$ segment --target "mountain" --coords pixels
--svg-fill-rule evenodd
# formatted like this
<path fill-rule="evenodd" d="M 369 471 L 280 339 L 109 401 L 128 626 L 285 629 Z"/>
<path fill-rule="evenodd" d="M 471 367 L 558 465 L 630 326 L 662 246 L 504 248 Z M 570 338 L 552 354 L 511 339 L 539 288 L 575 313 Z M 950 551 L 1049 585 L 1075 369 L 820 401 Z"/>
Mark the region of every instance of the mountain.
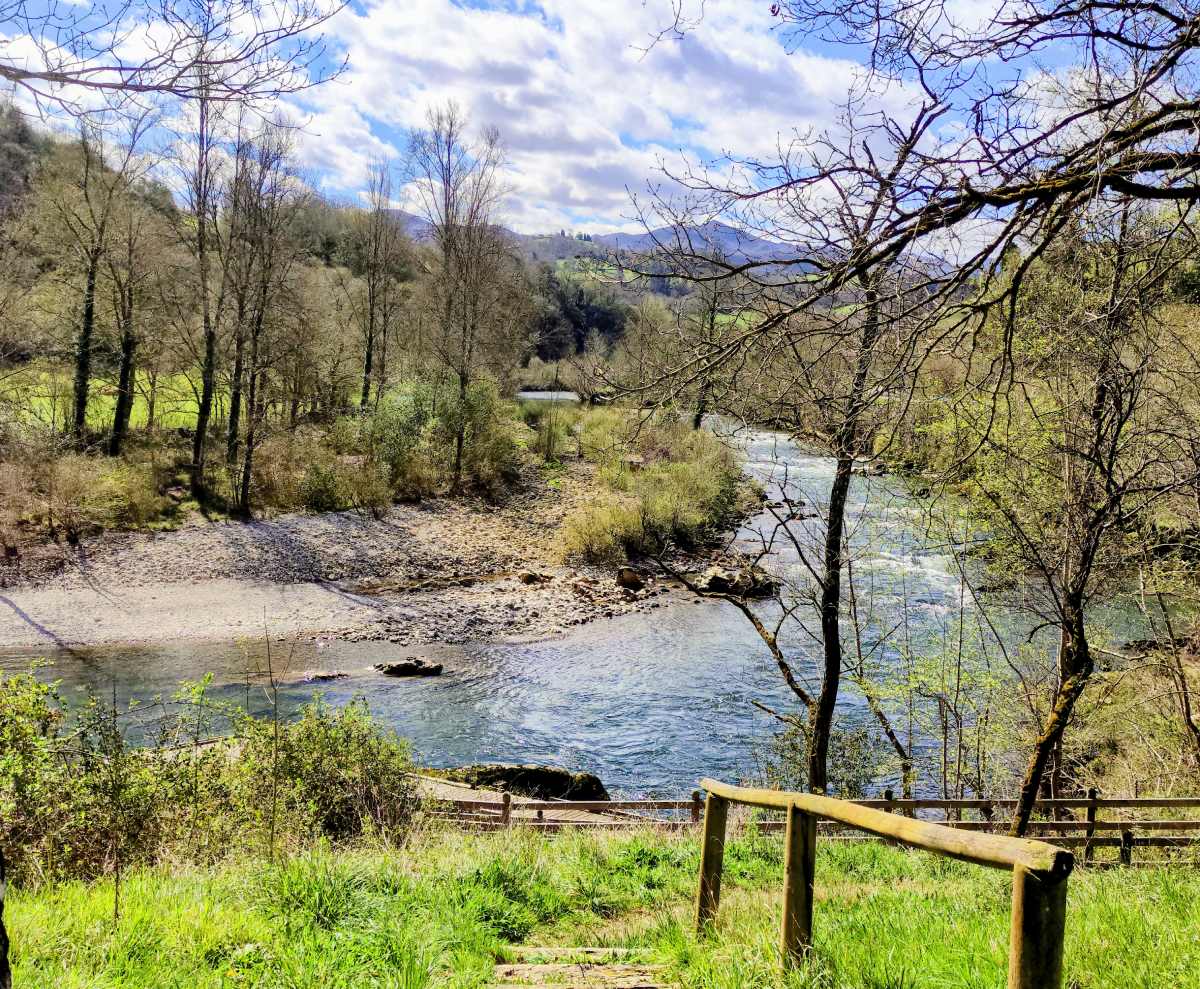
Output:
<path fill-rule="evenodd" d="M 564 234 L 523 234 L 501 227 L 501 231 L 519 248 L 526 260 L 536 263 L 557 261 L 582 256 L 593 257 L 612 252 L 623 254 L 642 254 L 653 251 L 660 245 L 673 246 L 676 242 L 675 228 L 666 227 L 640 234 L 620 233 L 595 235 L 590 241 L 582 241 Z M 702 225 L 680 228 L 679 240 L 686 244 L 690 238 L 691 247 L 698 253 L 710 250 L 718 251 L 730 262 L 736 264 L 751 260 L 781 260 L 795 257 L 798 250 L 786 244 L 763 238 L 719 221 L 711 221 Z M 392 214 L 401 224 L 408 235 L 420 244 L 431 239 L 431 224 L 424 218 L 402 210 L 392 210 Z"/>
<path fill-rule="evenodd" d="M 429 221 L 421 217 L 403 210 L 389 210 L 389 214 L 398 221 L 406 234 L 416 242 L 426 242 L 432 238 L 432 226 Z"/>
<path fill-rule="evenodd" d="M 780 242 L 763 238 L 719 221 L 710 221 L 699 226 L 679 228 L 665 227 L 646 233 L 636 234 L 621 233 L 595 236 L 595 241 L 608 249 L 629 253 L 653 252 L 660 244 L 670 248 L 678 243 L 698 253 L 714 251 L 723 255 L 728 261 L 736 264 L 752 260 L 781 260 L 796 257 L 796 248 Z"/>

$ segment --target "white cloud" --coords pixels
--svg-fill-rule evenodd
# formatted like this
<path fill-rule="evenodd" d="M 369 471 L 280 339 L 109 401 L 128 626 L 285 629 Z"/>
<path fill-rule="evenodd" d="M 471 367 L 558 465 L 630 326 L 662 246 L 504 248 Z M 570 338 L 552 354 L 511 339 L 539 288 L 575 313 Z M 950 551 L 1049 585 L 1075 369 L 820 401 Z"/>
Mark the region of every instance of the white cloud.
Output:
<path fill-rule="evenodd" d="M 512 192 L 505 220 L 519 230 L 629 227 L 629 188 L 638 191 L 656 177 L 659 158 L 770 155 L 782 133 L 830 122 L 856 71 L 855 63 L 802 51 L 789 55 L 772 32 L 765 5 L 737 0 L 708 0 L 704 20 L 681 41 L 667 40 L 645 50 L 670 13 L 665 0 L 379 0 L 369 0 L 363 8 L 345 10 L 329 28 L 350 56 L 350 68 L 340 80 L 304 94 L 302 105 L 312 118 L 302 152 L 330 190 L 349 195 L 361 187 L 369 159 L 387 151 L 401 152 L 408 127 L 419 126 L 429 105 L 454 99 L 467 109 L 476 124 L 498 126 L 510 151 Z"/>

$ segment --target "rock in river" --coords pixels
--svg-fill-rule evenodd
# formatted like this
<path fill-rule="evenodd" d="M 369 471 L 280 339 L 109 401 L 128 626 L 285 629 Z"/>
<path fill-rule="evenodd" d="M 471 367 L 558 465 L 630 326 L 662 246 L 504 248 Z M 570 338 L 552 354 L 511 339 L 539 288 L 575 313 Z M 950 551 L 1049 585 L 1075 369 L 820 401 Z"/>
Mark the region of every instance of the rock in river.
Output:
<path fill-rule="evenodd" d="M 447 778 L 467 783 L 478 788 L 494 790 L 506 790 L 512 793 L 541 800 L 559 799 L 580 800 L 609 800 L 609 795 L 601 780 L 593 774 L 584 772 L 573 773 L 568 770 L 551 766 L 504 764 L 478 764 L 444 771 Z"/>
<path fill-rule="evenodd" d="M 443 671 L 443 665 L 439 663 L 430 663 L 423 659 L 416 658 L 389 663 L 376 664 L 374 668 L 378 672 L 387 676 L 398 677 L 406 677 L 439 676 Z"/>
<path fill-rule="evenodd" d="M 718 566 L 714 566 L 700 574 L 693 576 L 692 581 L 701 592 L 717 594 L 727 594 L 747 598 L 760 598 L 772 596 L 779 587 L 778 581 L 758 567 L 737 568 Z"/>
<path fill-rule="evenodd" d="M 624 589 L 636 592 L 642 590 L 645 586 L 645 580 L 642 574 L 637 569 L 627 566 L 622 566 L 617 570 L 616 580 L 617 584 Z"/>
<path fill-rule="evenodd" d="M 302 673 L 299 679 L 300 683 L 318 683 L 329 682 L 348 678 L 349 674 L 343 671 L 337 670 L 328 671 L 324 670 L 311 670 Z"/>

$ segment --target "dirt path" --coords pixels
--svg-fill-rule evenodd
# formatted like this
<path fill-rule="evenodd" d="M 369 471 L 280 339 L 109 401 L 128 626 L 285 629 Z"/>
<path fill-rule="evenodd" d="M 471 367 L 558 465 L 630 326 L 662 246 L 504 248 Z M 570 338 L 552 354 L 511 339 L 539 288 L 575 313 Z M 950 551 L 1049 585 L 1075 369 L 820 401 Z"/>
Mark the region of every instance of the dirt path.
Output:
<path fill-rule="evenodd" d="M 585 621 L 658 605 L 662 585 L 632 595 L 618 586 L 611 571 L 562 565 L 557 543 L 564 517 L 595 492 L 589 467 L 577 464 L 552 488 L 536 475 L 505 505 L 443 500 L 394 507 L 380 520 L 358 511 L 323 515 L 286 515 L 271 520 L 198 524 L 159 534 L 113 534 L 77 552 L 53 551 L 22 573 L 7 573 L 8 586 L 0 585 L 0 647 L 160 642 L 181 639 L 226 639 L 268 631 L 275 636 L 385 640 L 405 644 L 543 638 Z"/>

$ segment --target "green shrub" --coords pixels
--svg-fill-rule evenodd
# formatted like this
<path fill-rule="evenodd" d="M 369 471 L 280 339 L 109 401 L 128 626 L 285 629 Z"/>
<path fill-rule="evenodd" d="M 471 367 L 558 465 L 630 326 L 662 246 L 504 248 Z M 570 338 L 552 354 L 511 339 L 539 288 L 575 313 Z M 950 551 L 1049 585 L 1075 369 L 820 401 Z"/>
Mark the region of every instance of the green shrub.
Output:
<path fill-rule="evenodd" d="M 338 455 L 362 454 L 366 451 L 369 441 L 371 420 L 358 415 L 339 416 L 331 425 L 328 435 L 328 445 Z"/>
<path fill-rule="evenodd" d="M 433 464 L 433 433 L 437 426 L 436 399 L 432 389 L 422 384 L 399 388 L 389 395 L 370 418 L 367 430 L 371 458 L 381 466 L 393 491 L 401 497 L 420 498 L 434 493 L 440 481 L 439 472 Z"/>
<path fill-rule="evenodd" d="M 598 477 L 614 494 L 609 498 L 595 501 L 571 514 L 564 524 L 563 547 L 565 554 L 596 561 L 616 561 L 660 552 L 671 546 L 692 550 L 732 526 L 747 506 L 740 500 L 746 484 L 735 455 L 721 440 L 706 431 L 694 430 L 674 420 L 641 418 L 625 409 L 602 409 L 590 412 L 581 419 L 579 434 L 584 455 L 599 465 Z"/>
<path fill-rule="evenodd" d="M 369 834 L 388 842 L 405 835 L 417 806 L 408 745 L 371 718 L 364 700 L 337 710 L 315 699 L 291 723 L 259 720 L 206 699 L 206 683 L 183 692 L 173 707 L 153 710 L 155 729 L 140 748 L 127 744 L 125 734 L 140 718 L 138 709 L 118 709 L 95 697 L 72 709 L 53 687 L 39 683 L 31 673 L 0 678 L 0 837 L 14 880 L 24 883 L 102 876 L 129 866 L 162 862 L 209 862 L 242 852 L 305 847 L 317 841 L 347 841 Z M 200 744 L 224 728 L 232 733 L 229 745 Z"/>
<path fill-rule="evenodd" d="M 522 421 L 537 433 L 532 447 L 545 463 L 559 460 L 564 454 L 578 450 L 576 435 L 582 416 L 580 408 L 564 403 L 540 402 L 522 402 L 519 406 Z"/>
<path fill-rule="evenodd" d="M 522 452 L 527 448 L 532 437 L 528 428 L 514 417 L 510 406 L 502 401 L 495 383 L 486 380 L 470 383 L 464 395 L 454 383 L 444 382 L 439 390 L 441 412 L 437 421 L 436 435 L 437 447 L 445 458 L 447 475 L 452 478 L 457 439 L 461 428 L 463 436 L 462 485 L 490 495 L 498 494 L 502 487 L 516 479 L 522 460 Z"/>
<path fill-rule="evenodd" d="M 136 527 L 152 520 L 161 514 L 167 502 L 159 493 L 157 471 L 152 464 L 137 464 L 78 453 L 66 453 L 33 466 L 33 514 L 49 533 L 76 539 L 108 529 Z"/>
<path fill-rule="evenodd" d="M 618 563 L 639 552 L 644 543 L 641 515 L 637 503 L 631 499 L 611 495 L 595 499 L 585 507 L 577 510 L 565 519 L 561 540 L 565 557 L 579 557 L 589 562 L 604 563 Z"/>
<path fill-rule="evenodd" d="M 393 502 L 393 488 L 381 469 L 377 465 L 368 462 L 355 469 L 345 472 L 343 482 L 348 503 L 351 507 L 368 512 L 380 519 Z"/>
<path fill-rule="evenodd" d="M 304 507 L 316 512 L 329 512 L 338 511 L 347 507 L 350 501 L 344 482 L 342 473 L 335 462 L 326 459 L 312 461 L 307 467 L 299 486 L 300 500 Z"/>
<path fill-rule="evenodd" d="M 239 725 L 240 746 L 234 800 L 249 812 L 264 812 L 274 799 L 297 831 L 310 830 L 310 836 L 342 841 L 362 835 L 366 829 L 389 834 L 405 826 L 416 806 L 409 745 L 373 720 L 366 704 L 361 698 L 338 710 L 318 698 L 304 708 L 298 720 L 286 725 L 277 736 L 273 721 L 245 719 Z"/>

